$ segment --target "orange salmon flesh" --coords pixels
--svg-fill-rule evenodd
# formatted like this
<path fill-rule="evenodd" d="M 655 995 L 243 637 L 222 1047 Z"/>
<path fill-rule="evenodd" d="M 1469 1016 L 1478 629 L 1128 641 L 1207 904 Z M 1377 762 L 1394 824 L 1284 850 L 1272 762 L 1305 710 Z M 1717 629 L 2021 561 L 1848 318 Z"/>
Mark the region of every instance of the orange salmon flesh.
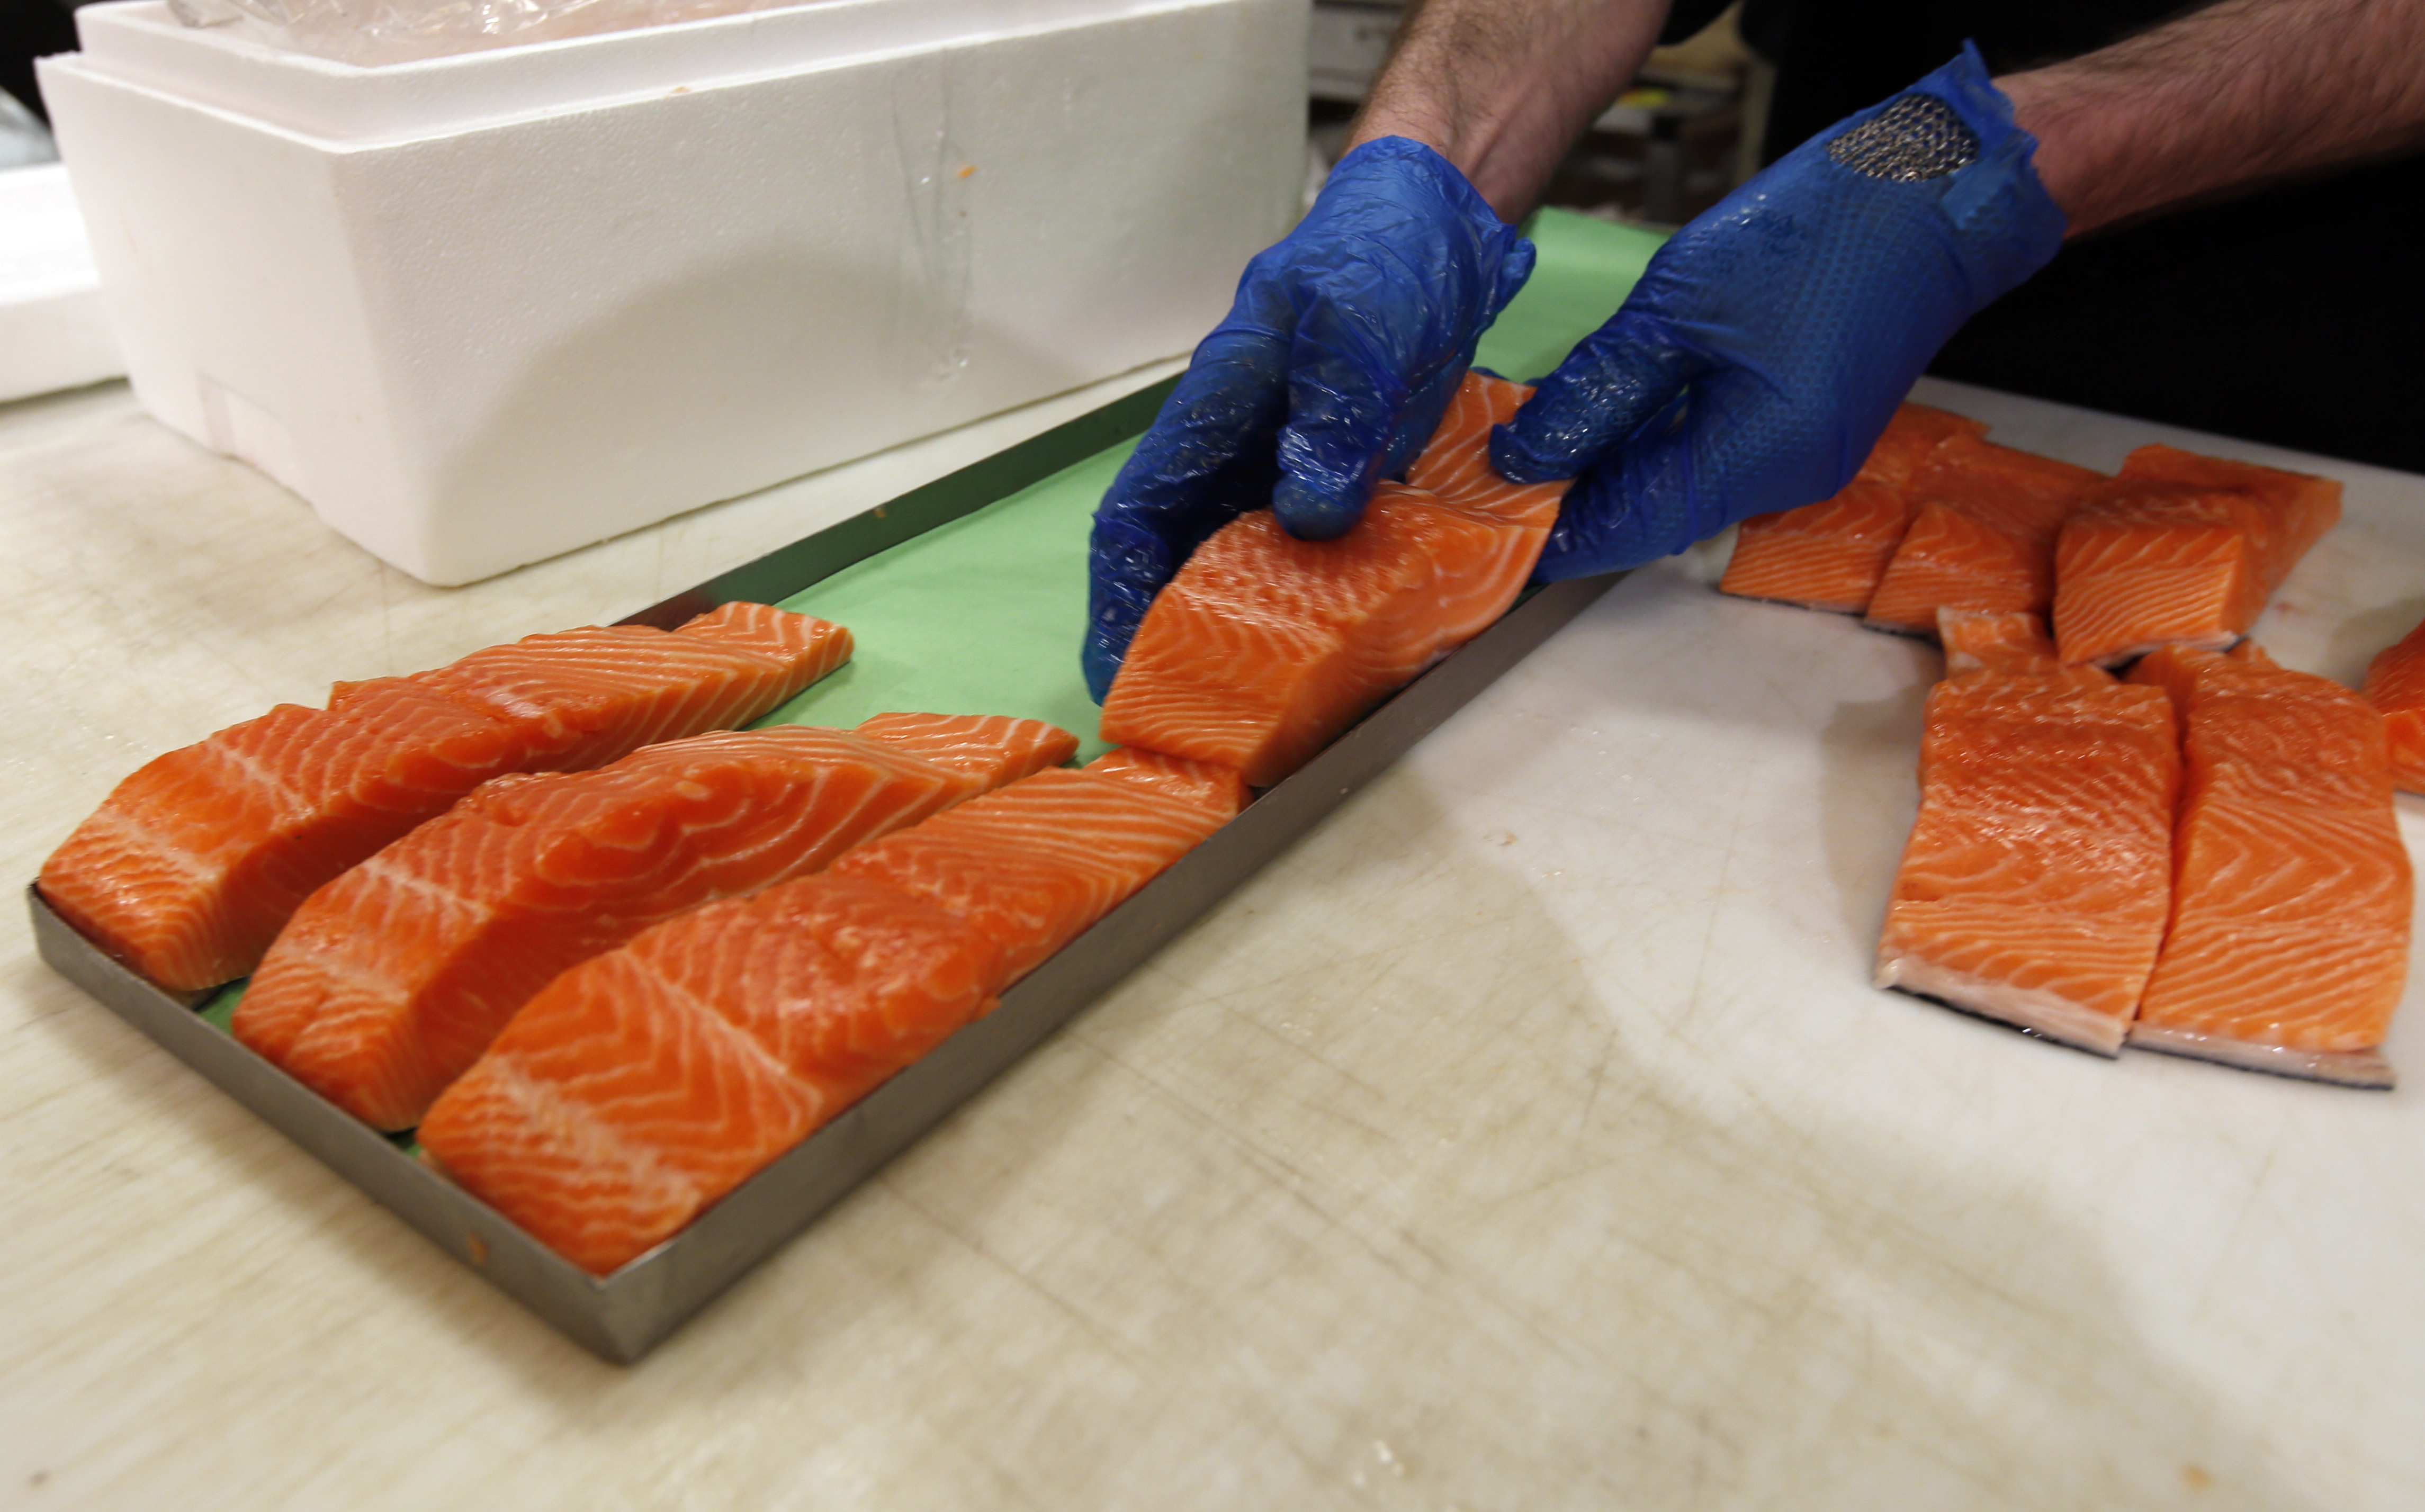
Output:
<path fill-rule="evenodd" d="M 992 1006 L 1004 987 L 1084 929 L 1228 821 L 1245 794 L 1234 774 L 1195 770 L 1170 758 L 1116 752 L 1085 769 L 1043 771 L 854 852 L 830 871 L 690 911 L 564 973 L 530 1002 L 475 1065 L 440 1098 L 418 1133 L 427 1155 L 459 1182 L 579 1266 L 605 1275 L 670 1237 L 709 1205 Z"/>
<path fill-rule="evenodd" d="M 160 987 L 199 991 L 249 973 L 305 896 L 492 778 L 509 773 L 580 770 L 609 763 L 644 745 L 752 721 L 848 660 L 851 637 L 842 627 L 762 605 L 733 603 L 668 633 L 634 626 L 570 630 L 490 649 L 431 672 L 337 685 L 325 711 L 286 704 L 147 764 L 124 780 L 44 864 L 39 881 L 45 900 L 88 936 Z"/>
<path fill-rule="evenodd" d="M 1291 538 L 1267 509 L 1244 514 L 1200 545 L 1148 610 L 1103 705 L 1103 739 L 1235 768 L 1256 788 L 1279 781 L 1389 694 L 1496 620 L 1521 590 L 1554 523 L 1565 483 L 1521 486 L 1501 480 L 1486 460 L 1489 427 L 1512 416 L 1531 390 L 1481 374 L 1470 374 L 1405 484 L 1381 483 L 1357 529 L 1332 542 Z"/>
<path fill-rule="evenodd" d="M 1957 436 L 1984 437 L 1985 424 L 1907 401 L 1901 406 L 1852 482 L 1831 498 L 1792 509 L 1757 515 L 1742 521 L 1719 589 L 1732 595 L 1786 602 L 1819 610 L 1854 614 L 1865 612 L 1917 509 L 1909 488 L 1941 446 Z"/>
<path fill-rule="evenodd" d="M 821 869 L 850 846 L 920 821 L 950 805 L 1068 759 L 1075 737 L 1036 720 L 891 714 L 850 732 L 795 726 L 705 735 L 647 748 L 599 771 L 499 779 L 311 895 L 266 956 L 233 1016 L 235 1037 L 349 1112 L 384 1130 L 410 1128 L 447 1084 L 466 1070 L 528 998 L 562 972 L 689 908 Z"/>

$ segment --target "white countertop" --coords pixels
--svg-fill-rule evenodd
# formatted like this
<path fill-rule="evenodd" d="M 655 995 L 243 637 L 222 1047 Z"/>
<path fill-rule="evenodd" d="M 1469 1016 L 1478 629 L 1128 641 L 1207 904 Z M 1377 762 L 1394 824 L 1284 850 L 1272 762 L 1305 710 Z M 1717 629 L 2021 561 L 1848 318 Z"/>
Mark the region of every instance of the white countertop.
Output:
<path fill-rule="evenodd" d="M 602 1364 L 557 1336 L 38 963 L 18 914 L 1 924 L 0 1505 L 35 1507 L 1126 1508 L 1997 1507 L 2393 1508 L 2425 1504 L 2425 1010 L 2412 1004 L 2389 1047 L 2412 1085 L 2390 1096 L 2313 1086 L 2141 1054 L 2109 1064 L 1866 986 L 1875 932 L 1916 797 L 1911 771 L 1935 651 L 1834 618 L 1718 598 L 1711 551 L 1633 576 L 1167 951 L 633 1369 Z M 0 596 L 11 641 L 0 875 L 20 878 L 139 760 L 333 681 L 415 669 L 514 634 L 618 616 L 1113 395 L 1116 383 L 459 590 L 422 587 L 332 537 L 283 491 L 162 430 L 117 386 L 0 409 Z M 2297 573 L 2260 634 L 2290 663 L 2347 676 L 2425 612 L 2425 478 L 2315 462 L 2350 482 L 2349 520 Z M 1998 438 L 2105 466 L 2168 429 L 1933 384 L 1920 395 L 1996 421 Z"/>

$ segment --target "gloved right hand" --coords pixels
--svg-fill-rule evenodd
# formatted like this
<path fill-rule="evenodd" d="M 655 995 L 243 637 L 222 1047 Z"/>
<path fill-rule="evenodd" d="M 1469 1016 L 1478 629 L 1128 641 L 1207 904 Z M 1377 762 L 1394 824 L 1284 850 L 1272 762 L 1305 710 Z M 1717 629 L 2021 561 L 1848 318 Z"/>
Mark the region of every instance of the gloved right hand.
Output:
<path fill-rule="evenodd" d="M 1577 477 L 1535 571 L 1544 581 L 1632 567 L 1678 551 L 1753 513 L 1794 507 L 1832 495 L 1849 480 L 1931 357 L 1972 314 L 2017 284 L 2056 255 L 2066 222 L 2031 166 L 2035 145 L 1973 47 L 1893 98 L 1810 138 L 1680 231 L 1660 249 L 1614 318 L 1576 348 L 1491 442 L 1494 465 L 1519 484 Z"/>
<path fill-rule="evenodd" d="M 1378 478 L 1402 474 L 1443 415 L 1481 335 L 1530 275 L 1534 251 L 1443 156 L 1406 137 L 1367 141 L 1341 159 L 1301 225 L 1249 264 L 1229 315 L 1197 348 L 1188 370 L 1098 509 L 1091 540 L 1089 625 L 1082 657 L 1091 693 L 1100 702 L 1151 600 L 1198 543 L 1244 510 L 1270 504 L 1282 525 L 1301 539 L 1332 539 L 1355 526 Z"/>

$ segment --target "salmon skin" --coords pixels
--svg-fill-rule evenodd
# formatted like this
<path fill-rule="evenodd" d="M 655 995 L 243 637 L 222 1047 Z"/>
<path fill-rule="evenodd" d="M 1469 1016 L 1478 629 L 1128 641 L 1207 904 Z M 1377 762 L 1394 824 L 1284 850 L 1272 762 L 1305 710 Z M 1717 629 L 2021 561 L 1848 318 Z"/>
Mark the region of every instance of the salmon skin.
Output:
<path fill-rule="evenodd" d="M 529 997 L 560 973 L 687 909 L 821 869 L 849 846 L 925 818 L 951 804 L 1068 759 L 1075 737 L 1036 720 L 887 714 L 848 732 L 795 726 L 707 735 L 650 747 L 595 772 L 503 777 L 312 895 L 266 956 L 233 1016 L 235 1037 L 345 1110 L 386 1131 L 412 1127 L 445 1086 L 468 1068 Z"/>
<path fill-rule="evenodd" d="M 2105 476 L 2092 470 L 1959 434 L 1938 448 L 1910 487 L 1916 505 L 1911 521 L 1864 613 L 1871 628 L 1934 636 L 1939 607 L 2047 615 L 2053 603 L 2055 547 L 2062 523 Z"/>
<path fill-rule="evenodd" d="M 1876 985 L 1915 992 L 2100 1054 L 2117 1055 L 2159 956 L 2171 900 L 2171 838 L 2181 769 L 2171 702 L 2156 689 L 2120 684 L 2099 669 L 2064 667 L 2034 616 L 1947 610 L 1940 617 L 1950 672 L 1930 693 L 1920 765 L 1921 807 L 1898 874 L 1879 950 Z"/>
<path fill-rule="evenodd" d="M 1103 739 L 1234 768 L 1255 788 L 1275 784 L 1392 692 L 1494 621 L 1516 600 L 1545 543 L 1567 483 L 1518 486 L 1499 478 L 1486 458 L 1489 426 L 1519 406 L 1530 389 L 1470 372 L 1439 429 L 1409 472 L 1408 484 L 1379 484 L 1358 527 L 1335 541 L 1303 541 L 1289 536 L 1267 508 L 1242 515 L 1198 547 L 1148 609 L 1103 705 Z"/>
<path fill-rule="evenodd" d="M 2169 934 L 2130 1037 L 2132 1044 L 2283 1074 L 2364 1086 L 2390 1086 L 2394 1072 L 2379 1053 L 2405 982 L 2412 901 L 2411 867 L 2397 828 L 2383 717 L 2367 702 L 2331 680 L 2278 668 L 2259 653 L 2230 656 L 2174 645 L 2150 653 L 2133 668 L 2130 681 L 2163 690 L 2181 711 L 2187 772 L 2176 841 L 2176 885 Z"/>
<path fill-rule="evenodd" d="M 2421 623 L 2400 641 L 2378 654 L 2369 664 L 2362 694 L 2384 716 L 2393 780 L 2397 787 L 2414 793 L 2425 793 L 2425 623 Z"/>
<path fill-rule="evenodd" d="M 1792 509 L 1752 516 L 1742 522 L 1719 590 L 1737 596 L 1779 601 L 1827 612 L 1860 614 L 1866 610 L 1918 507 L 1910 487 L 1938 449 L 1958 435 L 1983 439 L 1988 428 L 1983 423 L 1908 401 L 1900 407 L 1853 481 L 1831 498 Z"/>
<path fill-rule="evenodd" d="M 2340 485 L 2336 481 L 2151 445 L 2132 453 L 2120 474 L 2064 523 L 2058 545 L 2055 627 L 2062 659 L 2114 667 L 2168 643 L 2212 650 L 2228 647 L 2250 629 L 2295 564 L 2338 518 Z"/>
<path fill-rule="evenodd" d="M 247 974 L 305 896 L 495 776 L 517 772 L 578 770 L 612 761 L 645 744 L 747 722 L 765 714 L 849 659 L 852 640 L 841 626 L 758 604 L 729 603 L 669 633 L 640 626 L 576 629 L 488 649 L 429 672 L 336 685 L 327 710 L 287 704 L 154 760 L 129 776 L 43 864 L 39 882 L 45 900 L 83 933 L 157 985 L 177 991 L 198 991 Z"/>
<path fill-rule="evenodd" d="M 564 973 L 531 1001 L 473 1068 L 440 1098 L 418 1132 L 426 1155 L 475 1195 L 577 1265 L 605 1276 L 672 1236 L 699 1213 L 996 1004 L 1001 990 L 1224 824 L 1245 791 L 1234 774 L 1192 771 L 1169 758 L 1126 759 L 1116 752 L 1085 769 L 1044 771 L 859 849 L 830 871 L 690 911 Z"/>

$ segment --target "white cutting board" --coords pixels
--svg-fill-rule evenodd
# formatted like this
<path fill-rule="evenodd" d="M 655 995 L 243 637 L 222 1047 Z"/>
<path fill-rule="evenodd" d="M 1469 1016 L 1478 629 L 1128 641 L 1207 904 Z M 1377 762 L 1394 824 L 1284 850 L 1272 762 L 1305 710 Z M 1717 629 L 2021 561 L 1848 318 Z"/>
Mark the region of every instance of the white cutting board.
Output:
<path fill-rule="evenodd" d="M 2143 1054 L 2109 1064 L 1866 986 L 1874 931 L 1916 796 L 1911 772 L 1935 651 L 1831 618 L 1717 597 L 1711 550 L 1633 576 L 1156 960 L 632 1371 L 590 1360 L 25 957 L 18 924 L 0 977 L 0 1156 L 12 1175 L 0 1212 L 0 1504 L 36 1506 L 768 1508 L 2406 1508 L 2425 1504 L 2425 1008 L 2410 1004 L 2389 1047 L 2412 1086 L 2389 1096 L 2320 1087 Z M 0 426 L 5 629 L 46 652 L 7 685 L 50 724 L 0 734 L 24 803 L 0 818 L 17 877 L 135 756 L 322 682 L 442 661 L 500 622 L 564 622 L 645 603 L 697 576 L 701 540 L 769 546 L 804 529 L 760 499 L 450 595 L 417 587 L 294 524 L 294 500 L 95 397 Z M 2295 574 L 2263 633 L 2288 662 L 2347 674 L 2425 609 L 2425 480 L 2234 449 L 2344 476 L 2351 518 Z M 1998 438 L 2101 465 L 2173 431 L 1931 384 L 1920 396 L 1996 422 Z"/>

